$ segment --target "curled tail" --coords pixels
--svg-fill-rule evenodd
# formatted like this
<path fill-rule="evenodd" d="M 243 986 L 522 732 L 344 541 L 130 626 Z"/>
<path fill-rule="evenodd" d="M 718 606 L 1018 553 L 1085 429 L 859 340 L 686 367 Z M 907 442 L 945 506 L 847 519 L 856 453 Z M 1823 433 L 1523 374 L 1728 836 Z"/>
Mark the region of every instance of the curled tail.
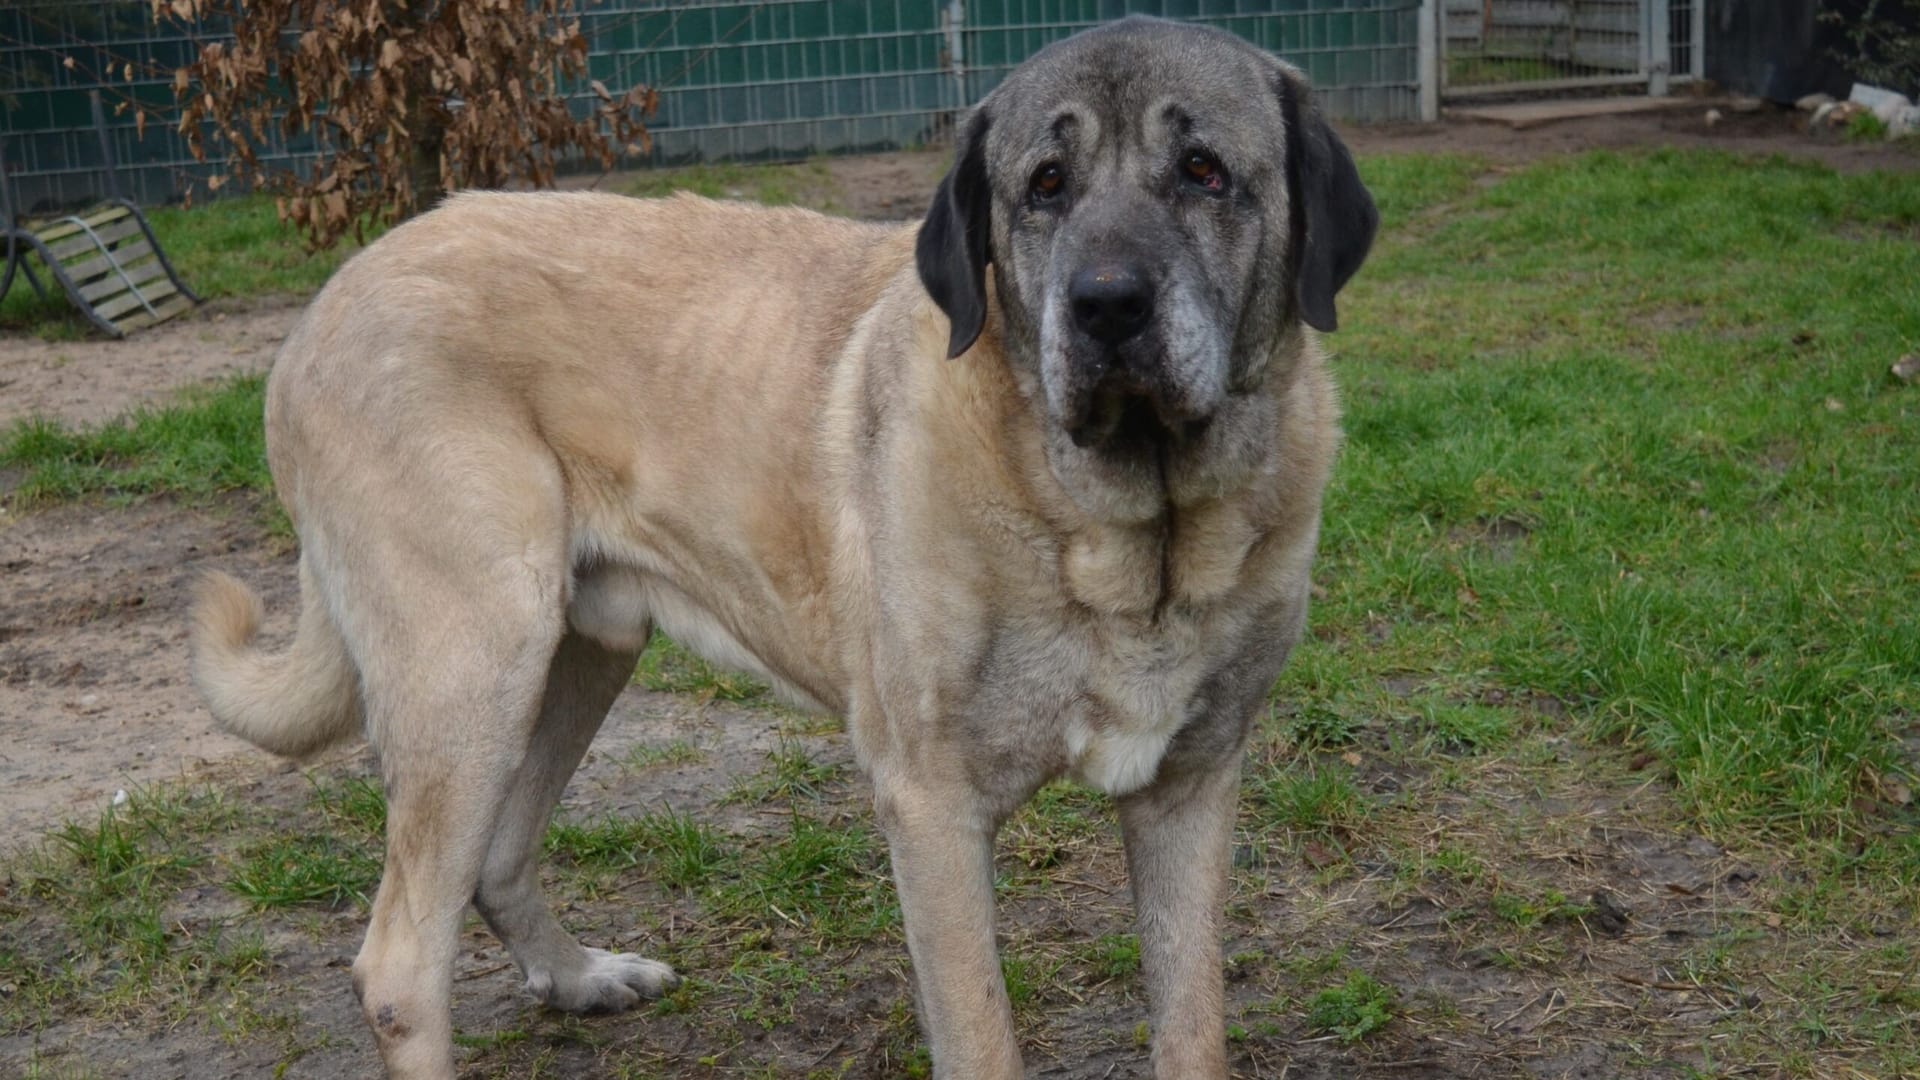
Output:
<path fill-rule="evenodd" d="M 353 735 L 360 727 L 357 679 L 345 643 L 314 587 L 303 559 L 301 570 L 303 606 L 294 641 L 281 653 L 264 653 L 254 643 L 263 614 L 260 600 L 248 586 L 225 573 L 211 572 L 201 585 L 194 604 L 191 643 L 193 680 L 221 728 L 268 751 L 291 758 L 305 758 Z"/>

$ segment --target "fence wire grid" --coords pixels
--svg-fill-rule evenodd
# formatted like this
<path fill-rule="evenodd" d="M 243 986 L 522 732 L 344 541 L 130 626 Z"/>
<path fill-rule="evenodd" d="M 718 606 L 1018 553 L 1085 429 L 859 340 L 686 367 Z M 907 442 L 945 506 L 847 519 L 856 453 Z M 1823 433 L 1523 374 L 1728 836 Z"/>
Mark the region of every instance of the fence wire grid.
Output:
<path fill-rule="evenodd" d="M 889 150 L 941 140 L 955 112 L 988 91 L 1009 69 L 1049 41 L 1122 15 L 1143 13 L 1219 25 L 1296 63 L 1310 74 L 1326 107 L 1347 121 L 1391 121 L 1417 118 L 1419 0 L 766 0 L 742 3 L 677 0 L 583 1 L 579 12 L 589 44 L 589 74 L 618 94 L 639 83 L 661 92 L 650 153 L 625 159 L 624 166 L 798 159 L 819 154 Z M 0 139 L 20 209 L 38 213 L 86 202 L 104 190 L 101 154 L 91 126 L 87 92 L 100 90 L 109 105 L 111 139 L 128 196 L 148 205 L 177 201 L 216 170 L 193 161 L 174 125 L 173 73 L 218 34 L 209 26 L 157 25 L 145 0 L 15 0 L 0 6 Z M 297 168 L 315 149 L 297 140 L 271 145 L 266 159 Z M 147 112 L 144 136 L 136 130 L 136 113 Z"/>

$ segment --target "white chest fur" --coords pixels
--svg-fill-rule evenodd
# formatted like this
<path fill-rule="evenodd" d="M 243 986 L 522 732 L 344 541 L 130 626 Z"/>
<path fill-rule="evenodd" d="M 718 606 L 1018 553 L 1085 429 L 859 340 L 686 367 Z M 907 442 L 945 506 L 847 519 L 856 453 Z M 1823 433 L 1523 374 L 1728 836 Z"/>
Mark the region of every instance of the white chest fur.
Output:
<path fill-rule="evenodd" d="M 1120 630 L 1108 624 L 1100 642 L 1086 655 L 1081 708 L 1069 710 L 1064 735 L 1072 773 L 1086 783 L 1114 796 L 1139 790 L 1153 779 L 1169 744 L 1191 716 L 1193 704 L 1209 666 L 1198 619 L 1167 615 L 1153 625 L 1137 624 Z"/>
<path fill-rule="evenodd" d="M 1255 532 L 1232 507 L 1192 514 L 1172 536 L 1157 526 L 1090 530 L 1075 537 L 1064 553 L 1062 568 L 1069 593 L 1101 615 L 1080 656 L 1082 707 L 1069 710 L 1064 736 L 1072 773 L 1086 783 L 1116 796 L 1140 789 L 1152 780 L 1172 739 L 1191 718 L 1203 682 L 1219 661 L 1219 648 L 1241 630 L 1235 595 Z"/>

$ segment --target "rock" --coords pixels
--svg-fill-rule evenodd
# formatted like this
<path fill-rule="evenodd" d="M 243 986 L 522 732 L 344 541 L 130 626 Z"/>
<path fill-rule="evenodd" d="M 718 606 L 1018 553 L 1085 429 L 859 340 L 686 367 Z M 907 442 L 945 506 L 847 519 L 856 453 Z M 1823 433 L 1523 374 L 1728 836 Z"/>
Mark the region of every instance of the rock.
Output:
<path fill-rule="evenodd" d="M 1891 115 L 1882 117 L 1887 125 L 1887 138 L 1891 140 L 1920 135 L 1920 106 L 1908 105 L 1902 108 L 1892 111 Z"/>
<path fill-rule="evenodd" d="M 1723 118 L 1723 114 L 1717 109 L 1710 109 L 1706 111 L 1704 118 L 1706 126 L 1710 128 L 1719 124 Z"/>
<path fill-rule="evenodd" d="M 1920 133 L 1920 108 L 1902 94 L 1882 88 L 1855 83 L 1850 91 L 1849 104 L 1860 106 L 1870 111 L 1887 128 L 1887 138 L 1892 139 Z"/>
<path fill-rule="evenodd" d="M 1920 352 L 1903 356 L 1892 364 L 1889 373 L 1902 382 L 1910 385 L 1920 380 Z"/>
<path fill-rule="evenodd" d="M 1894 91 L 1855 82 L 1847 99 L 1851 103 L 1862 105 L 1878 114 L 1879 110 L 1885 106 L 1912 105 L 1905 96 Z"/>
<path fill-rule="evenodd" d="M 1825 105 L 1833 104 L 1836 100 L 1830 95 L 1823 93 L 1811 93 L 1796 100 L 1795 106 L 1799 111 L 1813 112 Z"/>

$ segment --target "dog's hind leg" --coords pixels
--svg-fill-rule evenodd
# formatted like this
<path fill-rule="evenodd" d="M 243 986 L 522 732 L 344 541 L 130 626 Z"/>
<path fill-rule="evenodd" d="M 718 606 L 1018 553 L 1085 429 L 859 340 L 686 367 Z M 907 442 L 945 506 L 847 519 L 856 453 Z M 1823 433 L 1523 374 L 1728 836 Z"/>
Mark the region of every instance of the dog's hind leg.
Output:
<path fill-rule="evenodd" d="M 518 772 L 489 847 L 475 898 L 477 908 L 514 957 L 535 997 L 555 1008 L 576 1012 L 618 1010 L 668 990 L 679 981 L 669 966 L 635 955 L 582 947 L 557 921 L 539 884 L 538 859 L 548 818 L 616 697 L 631 678 L 638 651 L 607 648 L 577 633 L 569 633 L 561 642 L 549 670 L 539 720 L 527 755 Z"/>
<path fill-rule="evenodd" d="M 458 640 L 460 628 L 439 625 L 415 641 L 450 647 L 398 649 L 385 663 L 364 666 L 372 739 L 381 759 L 388 800 L 386 858 L 365 941 L 353 967 L 355 989 L 391 1078 L 437 1078 L 453 1076 L 450 1005 L 452 969 L 461 922 L 479 879 L 490 837 L 524 755 L 546 663 L 558 633 L 503 629 L 526 622 L 499 609 L 498 604 L 443 604 L 442 609 L 501 629 L 471 634 L 486 639 L 517 638 L 503 648 L 472 647 Z M 402 666 L 420 672 L 414 679 L 400 676 Z"/>
<path fill-rule="evenodd" d="M 475 581 L 443 593 L 414 582 L 404 628 L 380 634 L 383 656 L 362 665 L 371 739 L 379 755 L 388 798 L 386 858 L 365 941 L 353 967 L 354 987 L 392 1079 L 452 1078 L 451 974 L 461 922 L 480 878 L 489 842 L 528 747 L 546 668 L 560 635 L 555 601 L 542 622 L 532 596 L 515 597 L 500 581 Z"/>
<path fill-rule="evenodd" d="M 310 465 L 302 483 L 351 482 L 353 495 L 308 504 L 301 537 L 359 673 L 368 738 L 379 759 L 388 802 L 384 869 L 363 946 L 353 965 L 353 985 L 393 1080 L 450 1080 L 454 1073 L 450 1003 L 459 932 L 499 820 L 532 743 L 550 668 L 564 633 L 567 572 L 563 487 L 557 467 L 546 467 L 530 441 L 514 441 L 504 425 L 488 429 L 486 442 L 439 430 L 431 440 L 396 422 L 391 452 L 363 457 L 349 469 L 327 460 Z"/>

